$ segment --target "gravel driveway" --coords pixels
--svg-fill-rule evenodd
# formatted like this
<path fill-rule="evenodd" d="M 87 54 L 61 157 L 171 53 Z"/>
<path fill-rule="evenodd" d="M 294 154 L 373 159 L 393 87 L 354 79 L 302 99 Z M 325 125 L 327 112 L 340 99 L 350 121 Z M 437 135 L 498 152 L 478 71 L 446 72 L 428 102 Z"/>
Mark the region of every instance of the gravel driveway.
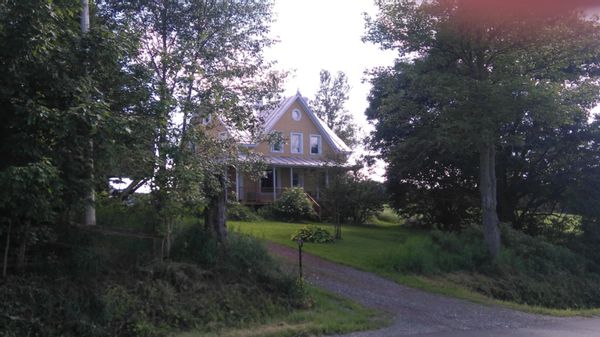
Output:
<path fill-rule="evenodd" d="M 378 309 L 391 314 L 393 318 L 393 324 L 380 330 L 353 333 L 344 336 L 369 337 L 390 337 L 412 335 L 438 337 L 498 337 L 502 336 L 567 337 L 600 336 L 600 318 L 559 318 L 525 313 L 496 306 L 486 306 L 430 293 L 400 285 L 374 274 L 324 260 L 304 252 L 303 259 L 305 279 L 312 284 L 357 302 L 367 307 Z M 297 263 L 297 250 L 270 242 L 269 250 L 291 264 Z"/>

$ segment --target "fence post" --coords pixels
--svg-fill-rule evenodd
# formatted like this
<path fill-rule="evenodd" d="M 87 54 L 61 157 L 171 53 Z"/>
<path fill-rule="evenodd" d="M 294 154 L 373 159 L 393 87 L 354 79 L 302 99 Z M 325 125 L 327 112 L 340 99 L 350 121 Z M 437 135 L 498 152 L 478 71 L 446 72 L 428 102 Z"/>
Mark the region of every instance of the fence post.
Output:
<path fill-rule="evenodd" d="M 299 262 L 299 277 L 302 281 L 303 277 L 303 273 L 302 256 L 302 251 L 303 241 L 302 239 L 298 239 L 297 242 L 298 246 Z"/>

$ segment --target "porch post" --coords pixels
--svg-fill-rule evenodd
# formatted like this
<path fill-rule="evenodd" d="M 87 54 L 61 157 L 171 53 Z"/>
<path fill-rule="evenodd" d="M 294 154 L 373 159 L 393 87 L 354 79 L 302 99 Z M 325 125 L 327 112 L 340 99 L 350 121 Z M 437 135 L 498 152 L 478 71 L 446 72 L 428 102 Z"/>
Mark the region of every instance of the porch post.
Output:
<path fill-rule="evenodd" d="M 292 187 L 294 187 L 293 182 L 293 167 L 290 166 L 290 187 L 294 188 Z"/>
<path fill-rule="evenodd" d="M 273 202 L 277 201 L 276 200 L 276 170 L 275 166 L 272 167 L 273 185 Z"/>
<path fill-rule="evenodd" d="M 316 183 L 316 194 L 317 200 L 320 200 L 320 194 L 321 172 L 320 172 L 317 170 L 316 178 L 317 176 Z"/>

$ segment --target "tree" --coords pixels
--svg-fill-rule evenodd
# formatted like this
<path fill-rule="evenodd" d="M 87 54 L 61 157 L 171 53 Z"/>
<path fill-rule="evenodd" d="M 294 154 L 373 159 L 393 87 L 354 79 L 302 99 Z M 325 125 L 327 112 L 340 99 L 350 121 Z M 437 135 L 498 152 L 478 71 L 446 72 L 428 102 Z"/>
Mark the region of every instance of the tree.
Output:
<path fill-rule="evenodd" d="M 7 273 L 8 259 L 13 231 L 13 224 L 15 225 L 19 239 L 16 269 L 22 271 L 25 267 L 25 259 L 27 246 L 31 228 L 33 226 L 51 222 L 56 214 L 56 207 L 60 202 L 56 200 L 60 195 L 62 188 L 57 169 L 46 157 L 38 162 L 28 164 L 22 167 L 12 166 L 0 172 L 0 209 L 4 211 L 1 220 L 8 223 L 5 233 L 6 237 L 3 262 L 2 276 L 6 277 Z"/>
<path fill-rule="evenodd" d="M 269 71 L 270 64 L 263 59 L 262 50 L 273 42 L 267 35 L 271 19 L 272 3 L 267 1 L 210 1 L 200 0 L 178 1 L 160 1 L 141 0 L 125 4 L 118 1 L 106 1 L 103 7 L 109 16 L 121 18 L 132 29 L 137 29 L 142 42 L 142 52 L 137 60 L 151 71 L 152 120 L 154 124 L 153 145 L 154 150 L 153 169 L 148 179 L 151 183 L 154 202 L 164 221 L 164 230 L 168 242 L 172 231 L 172 220 L 184 206 L 195 204 L 197 209 L 206 207 L 206 225 L 222 244 L 226 242 L 225 206 L 226 170 L 232 166 L 240 168 L 245 164 L 238 161 L 238 149 L 235 142 L 216 142 L 210 140 L 206 132 L 190 124 L 194 120 L 199 120 L 213 116 L 212 120 L 222 119 L 233 127 L 256 134 L 258 123 L 251 108 L 262 98 L 271 99 L 277 94 L 281 75 Z"/>
<path fill-rule="evenodd" d="M 371 144 L 398 168 L 402 163 L 393 161 L 399 158 L 406 159 L 415 164 L 429 154 L 435 165 L 438 158 L 466 158 L 476 156 L 478 164 L 477 182 L 485 241 L 492 256 L 497 256 L 500 249 L 499 217 L 497 211 L 497 152 L 510 148 L 516 142 L 507 131 L 511 124 L 529 123 L 555 129 L 587 114 L 587 110 L 595 104 L 598 91 L 595 81 L 599 62 L 598 26 L 572 10 L 561 15 L 539 16 L 524 5 L 519 13 L 515 7 L 487 8 L 488 3 L 468 1 L 435 0 L 418 3 L 411 1 L 381 1 L 379 17 L 367 21 L 369 29 L 365 39 L 381 44 L 383 48 L 399 50 L 400 57 L 393 69 L 381 69 L 373 74 L 373 85 L 367 117 L 377 123 Z M 444 176 L 466 176 L 465 184 L 469 185 L 469 166 L 451 167 L 440 172 Z M 425 179 L 412 182 L 419 188 L 435 190 L 441 186 L 438 182 Z M 407 159 L 406 152 L 412 146 L 430 149 L 422 155 Z M 398 176 L 396 180 L 405 181 L 410 177 Z"/>
<path fill-rule="evenodd" d="M 343 223 L 348 223 L 356 225 L 364 224 L 370 217 L 383 210 L 384 206 L 388 199 L 383 184 L 369 179 L 362 175 L 356 167 L 352 172 L 342 167 L 330 168 L 331 178 L 327 187 L 322 192 L 321 203 L 325 212 L 325 216 L 335 223 L 335 239 L 341 239 L 342 235 L 342 231 L 341 227 Z"/>
<path fill-rule="evenodd" d="M 26 248 L 36 228 L 68 224 L 76 218 L 80 220 L 85 198 L 95 182 L 90 180 L 89 160 L 96 154 L 90 150 L 90 138 L 101 148 L 110 148 L 118 133 L 125 132 L 126 126 L 114 107 L 125 102 L 121 97 L 124 80 L 134 83 L 123 60 L 130 55 L 132 49 L 129 40 L 107 28 L 107 22 L 95 17 L 96 23 L 85 36 L 81 36 L 78 24 L 82 6 L 78 0 L 50 2 L 5 1 L 0 6 L 0 99 L 4 123 L 0 127 L 0 184 L 4 187 L 0 204 L 0 213 L 8 215 L 0 219 L 2 232 L 8 234 L 5 254 L 9 254 L 10 233 L 18 234 L 17 266 L 24 266 Z M 111 90 L 101 90 L 108 84 L 113 86 Z M 105 84 L 106 78 L 113 79 Z"/>
<path fill-rule="evenodd" d="M 345 73 L 340 70 L 334 78 L 328 70 L 320 70 L 320 86 L 315 96 L 315 99 L 309 103 L 313 110 L 326 124 L 332 130 L 348 145 L 352 146 L 357 144 L 356 126 L 350 113 L 346 110 L 344 106 L 349 97 L 348 94 L 350 87 Z"/>

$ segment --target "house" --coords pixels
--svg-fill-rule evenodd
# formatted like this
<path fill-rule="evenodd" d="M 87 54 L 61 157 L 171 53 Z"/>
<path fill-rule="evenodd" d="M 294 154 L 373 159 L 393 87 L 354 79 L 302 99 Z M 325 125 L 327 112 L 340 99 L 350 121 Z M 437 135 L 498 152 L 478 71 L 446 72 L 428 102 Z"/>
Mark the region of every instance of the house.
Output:
<path fill-rule="evenodd" d="M 237 131 L 229 127 L 221 120 L 211 121 L 209 116 L 203 124 L 211 123 L 215 124 L 212 132 L 219 138 L 234 137 L 243 145 L 260 155 L 268 167 L 260 180 L 252 179 L 247 175 L 233 170 L 230 175 L 230 190 L 235 193 L 235 197 L 240 203 L 252 205 L 262 205 L 270 203 L 278 199 L 286 188 L 295 187 L 302 187 L 311 200 L 315 203 L 320 199 L 321 192 L 328 184 L 329 180 L 330 168 L 340 162 L 340 158 L 345 160 L 351 153 L 350 149 L 310 108 L 305 98 L 299 94 L 286 98 L 273 109 L 264 113 L 262 117 L 263 122 L 262 129 L 263 134 L 279 133 L 280 137 L 283 141 L 272 143 L 265 141 L 253 144 L 243 132 Z"/>

